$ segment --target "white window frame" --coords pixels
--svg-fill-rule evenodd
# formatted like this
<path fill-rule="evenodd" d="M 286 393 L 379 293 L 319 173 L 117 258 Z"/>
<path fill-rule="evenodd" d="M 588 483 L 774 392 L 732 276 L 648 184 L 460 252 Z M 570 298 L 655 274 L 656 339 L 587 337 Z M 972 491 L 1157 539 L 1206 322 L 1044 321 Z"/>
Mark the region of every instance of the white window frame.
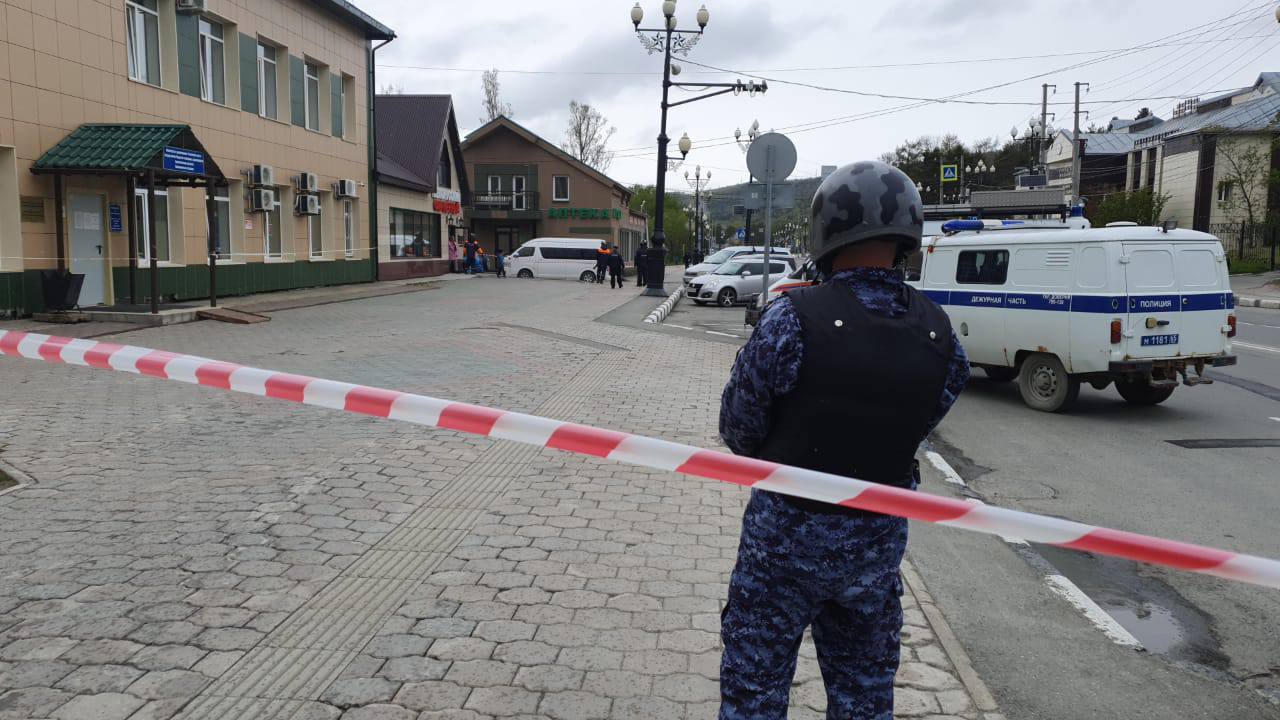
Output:
<path fill-rule="evenodd" d="M 153 210 L 149 203 L 148 190 L 144 188 L 135 188 L 135 208 L 137 199 L 141 199 L 141 211 L 138 218 L 139 227 L 136 236 L 138 240 L 138 262 L 150 262 L 150 214 Z M 162 241 L 168 252 L 169 260 L 158 260 L 158 263 L 171 263 L 173 257 L 171 240 L 172 236 L 172 219 L 169 212 L 167 189 L 156 189 L 154 194 L 158 205 L 162 203 L 166 209 L 165 238 L 157 238 L 157 255 L 164 255 L 159 252 Z"/>
<path fill-rule="evenodd" d="M 270 250 L 270 236 L 273 225 L 271 220 L 272 211 L 263 212 L 263 243 L 264 259 L 270 261 L 284 260 L 285 252 L 284 236 L 280 235 L 279 241 L 280 252 L 273 255 Z M 279 199 L 280 188 L 272 187 L 274 191 L 272 209 L 281 220 L 276 225 L 276 233 L 282 233 L 284 224 L 283 215 L 280 211 L 282 205 Z"/>
<path fill-rule="evenodd" d="M 553 175 L 552 180 L 553 202 L 570 202 L 571 195 L 570 180 L 570 176 L 566 175 Z M 565 193 L 563 196 L 559 195 L 557 187 L 557 180 L 563 178 L 565 181 Z"/>
<path fill-rule="evenodd" d="M 325 258 L 325 253 L 323 244 L 324 240 L 323 225 L 323 201 L 320 204 L 320 212 L 315 215 L 303 215 L 306 222 L 309 257 L 313 260 Z M 319 231 L 319 238 L 315 237 L 317 228 Z M 319 242 L 319 249 L 315 246 Z"/>
<path fill-rule="evenodd" d="M 318 132 L 320 128 L 320 85 L 319 81 L 320 69 L 317 65 L 304 61 L 304 122 L 306 129 Z M 313 117 L 312 104 L 314 99 L 316 106 Z M 313 92 L 312 82 L 316 84 Z"/>
<path fill-rule="evenodd" d="M 345 257 L 350 258 L 355 256 L 355 216 L 354 201 L 350 199 L 343 199 L 343 206 L 344 249 Z"/>
<path fill-rule="evenodd" d="M 339 84 L 340 88 L 339 95 L 339 106 L 338 110 L 340 123 L 341 123 L 342 133 L 339 137 L 348 137 L 348 128 L 346 108 L 346 93 L 347 77 L 340 74 L 338 76 L 340 80 Z"/>
<path fill-rule="evenodd" d="M 131 0 L 126 0 L 126 49 L 129 68 L 127 73 L 131 79 L 156 86 L 162 86 L 160 51 L 159 13 Z M 147 38 L 145 16 L 150 16 L 154 21 L 156 32 L 157 78 L 144 77 L 147 72 Z"/>
<path fill-rule="evenodd" d="M 528 204 L 526 190 L 526 178 L 523 176 L 512 176 L 512 210 L 526 210 Z"/>
<path fill-rule="evenodd" d="M 496 195 L 501 194 L 501 177 L 496 175 L 489 175 L 487 182 L 488 192 L 492 195 Z"/>
<path fill-rule="evenodd" d="M 258 41 L 257 46 L 257 58 L 259 98 L 259 115 L 264 118 L 279 119 L 278 64 L 278 60 L 266 57 L 266 51 L 270 50 L 278 58 L 279 49 L 274 46 Z M 266 81 L 269 76 L 276 91 L 271 98 L 275 108 L 275 114 L 268 114 L 267 107 L 267 90 Z"/>
<path fill-rule="evenodd" d="M 231 228 L 231 211 L 229 190 L 219 189 L 214 197 L 215 203 L 226 204 L 226 216 L 227 220 L 225 226 L 227 237 L 227 242 L 226 255 L 219 253 L 217 257 L 218 261 L 229 261 L 233 259 L 234 255 L 234 240 Z M 208 212 L 204 213 L 205 221 L 206 237 L 209 233 Z"/>
<path fill-rule="evenodd" d="M 225 38 L 225 28 L 223 24 L 209 18 L 201 16 L 198 20 L 199 34 L 199 55 L 201 86 L 201 98 L 208 102 L 222 105 L 226 105 L 226 46 L 224 38 L 217 37 L 212 33 L 215 26 Z M 212 59 L 215 49 L 222 57 L 222 99 L 214 97 L 214 83 L 215 77 Z"/>
<path fill-rule="evenodd" d="M 1220 204 L 1226 204 L 1230 202 L 1232 198 L 1233 190 L 1235 183 L 1229 180 L 1227 181 L 1221 181 L 1218 186 L 1217 201 Z"/>

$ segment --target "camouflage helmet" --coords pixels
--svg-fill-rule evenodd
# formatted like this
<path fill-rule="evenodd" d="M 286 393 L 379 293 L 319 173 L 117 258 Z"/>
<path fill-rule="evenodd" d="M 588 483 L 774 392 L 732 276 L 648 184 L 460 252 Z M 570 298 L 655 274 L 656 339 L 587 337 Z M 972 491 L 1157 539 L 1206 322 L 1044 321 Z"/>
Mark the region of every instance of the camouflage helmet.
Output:
<path fill-rule="evenodd" d="M 923 231 L 923 210 L 921 197 L 913 181 L 901 170 L 880 161 L 863 161 L 841 167 L 822 182 L 813 199 L 811 210 L 811 253 L 816 262 L 830 262 L 836 252 L 845 247 L 870 240 L 893 240 L 898 243 L 900 256 L 910 255 L 921 247 Z"/>

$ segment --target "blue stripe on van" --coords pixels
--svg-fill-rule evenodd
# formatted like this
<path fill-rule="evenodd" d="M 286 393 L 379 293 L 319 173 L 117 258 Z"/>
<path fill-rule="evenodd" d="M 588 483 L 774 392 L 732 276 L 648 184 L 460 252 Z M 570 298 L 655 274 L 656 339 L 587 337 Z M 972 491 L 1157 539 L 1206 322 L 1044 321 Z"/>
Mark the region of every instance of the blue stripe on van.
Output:
<path fill-rule="evenodd" d="M 1009 293 L 1006 298 L 1005 305 L 1017 309 L 1069 312 L 1071 308 L 1071 296 L 1067 294 L 1035 294 Z"/>
<path fill-rule="evenodd" d="M 1164 312 L 1219 311 L 1233 309 L 1236 303 L 1232 293 L 1206 293 L 1179 295 L 1139 295 L 1135 296 L 1085 295 L 924 290 L 925 295 L 938 304 L 962 307 L 1006 307 L 1014 309 L 1105 314 L 1114 314 Z"/>
<path fill-rule="evenodd" d="M 1096 295 L 1074 295 L 1071 299 L 1071 312 L 1113 314 L 1126 312 L 1127 300 L 1124 296 Z"/>
<path fill-rule="evenodd" d="M 1193 294 L 1183 295 L 1181 310 L 1186 311 L 1223 310 L 1229 309 L 1229 294 L 1217 293 L 1210 294 Z"/>
<path fill-rule="evenodd" d="M 930 299 L 940 305 L 949 305 L 950 294 L 949 291 L 941 290 L 923 290 L 923 293 Z"/>
<path fill-rule="evenodd" d="M 956 306 L 981 307 L 1003 307 L 1005 303 L 1005 293 L 999 292 L 977 292 L 951 291 L 949 304 Z"/>
<path fill-rule="evenodd" d="M 1129 311 L 1141 313 L 1146 312 L 1179 312 L 1181 308 L 1181 295 L 1138 295 L 1129 297 Z"/>

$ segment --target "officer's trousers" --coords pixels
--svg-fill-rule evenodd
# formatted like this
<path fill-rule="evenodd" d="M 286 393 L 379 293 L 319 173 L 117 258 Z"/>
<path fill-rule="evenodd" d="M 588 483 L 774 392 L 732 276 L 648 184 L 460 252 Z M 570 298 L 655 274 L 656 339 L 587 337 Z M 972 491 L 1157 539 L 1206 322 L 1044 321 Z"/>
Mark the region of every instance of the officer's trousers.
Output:
<path fill-rule="evenodd" d="M 894 677 L 898 668 L 902 619 L 900 565 L 907 541 L 907 521 L 884 516 L 816 513 L 803 510 L 774 493 L 755 489 L 744 516 L 738 556 L 722 617 L 721 720 L 784 720 L 804 629 L 810 625 L 828 698 L 828 720 L 892 720 Z"/>

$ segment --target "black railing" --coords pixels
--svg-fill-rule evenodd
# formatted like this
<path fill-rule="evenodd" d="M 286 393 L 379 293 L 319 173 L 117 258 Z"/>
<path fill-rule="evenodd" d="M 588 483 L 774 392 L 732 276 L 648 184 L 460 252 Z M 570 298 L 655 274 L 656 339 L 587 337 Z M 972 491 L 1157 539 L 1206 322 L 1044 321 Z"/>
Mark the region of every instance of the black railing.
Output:
<path fill-rule="evenodd" d="M 477 210 L 535 211 L 540 209 L 539 198 L 539 193 L 534 191 L 517 193 L 507 192 L 482 192 L 470 193 L 466 198 L 465 204 L 467 208 Z"/>
<path fill-rule="evenodd" d="M 1209 225 L 1209 232 L 1219 238 L 1222 242 L 1225 253 L 1234 272 L 1249 271 L 1275 270 L 1280 259 L 1280 225 L 1271 222 L 1255 223 L 1241 222 L 1220 223 Z"/>

